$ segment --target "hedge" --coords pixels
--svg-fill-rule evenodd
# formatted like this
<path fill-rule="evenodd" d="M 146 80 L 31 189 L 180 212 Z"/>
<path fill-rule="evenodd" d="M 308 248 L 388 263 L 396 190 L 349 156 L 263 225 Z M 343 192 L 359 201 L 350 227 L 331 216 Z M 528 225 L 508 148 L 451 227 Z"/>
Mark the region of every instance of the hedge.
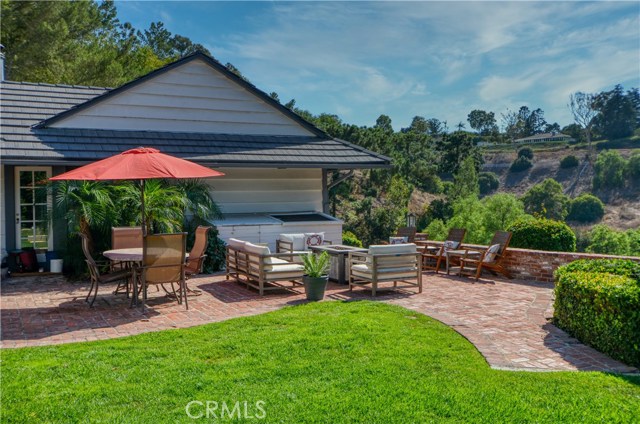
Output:
<path fill-rule="evenodd" d="M 576 237 L 573 231 L 565 223 L 544 218 L 538 219 L 530 219 L 520 219 L 510 226 L 507 230 L 512 232 L 511 246 L 520 248 L 550 251 L 574 252 L 576 249 Z"/>
<path fill-rule="evenodd" d="M 640 279 L 640 264 L 625 260 L 580 260 L 559 268 L 556 272 L 554 318 L 556 325 L 581 341 L 614 358 L 634 366 L 640 366 Z"/>

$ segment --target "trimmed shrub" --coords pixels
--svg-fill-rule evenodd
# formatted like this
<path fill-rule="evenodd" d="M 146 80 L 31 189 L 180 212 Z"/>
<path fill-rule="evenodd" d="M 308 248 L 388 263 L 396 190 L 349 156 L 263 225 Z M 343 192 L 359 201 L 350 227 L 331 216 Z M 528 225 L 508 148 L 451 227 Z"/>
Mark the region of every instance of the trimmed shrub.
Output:
<path fill-rule="evenodd" d="M 524 171 L 532 167 L 533 166 L 531 160 L 526 157 L 522 156 L 520 156 L 511 164 L 510 169 L 511 172 L 519 172 Z"/>
<path fill-rule="evenodd" d="M 533 150 L 529 147 L 523 147 L 519 149 L 517 153 L 518 158 L 523 157 L 532 160 L 534 156 Z"/>
<path fill-rule="evenodd" d="M 590 194 L 582 194 L 570 202 L 569 211 L 570 211 L 567 219 L 580 222 L 592 222 L 600 220 L 604 215 L 605 207 L 602 201 L 597 197 Z"/>
<path fill-rule="evenodd" d="M 478 177 L 479 190 L 481 194 L 487 194 L 495 190 L 499 187 L 499 180 L 496 174 L 491 172 L 481 172 Z"/>
<path fill-rule="evenodd" d="M 640 366 L 640 280 L 640 264 L 624 260 L 580 260 L 559 268 L 556 272 L 554 319 L 556 324 L 581 341 L 617 359 L 634 366 Z"/>
<path fill-rule="evenodd" d="M 355 234 L 349 231 L 345 231 L 342 235 L 342 244 L 349 246 L 359 247 L 362 248 L 363 246 L 362 242 L 359 240 Z"/>
<path fill-rule="evenodd" d="M 560 162 L 560 168 L 565 169 L 576 167 L 579 165 L 579 160 L 576 156 L 572 155 L 571 155 L 564 157 Z"/>
<path fill-rule="evenodd" d="M 574 252 L 576 249 L 576 237 L 573 231 L 565 224 L 561 222 L 543 218 L 537 219 L 532 219 L 520 219 L 507 229 L 513 233 L 511 243 L 512 247 L 549 251 L 555 251 Z"/>

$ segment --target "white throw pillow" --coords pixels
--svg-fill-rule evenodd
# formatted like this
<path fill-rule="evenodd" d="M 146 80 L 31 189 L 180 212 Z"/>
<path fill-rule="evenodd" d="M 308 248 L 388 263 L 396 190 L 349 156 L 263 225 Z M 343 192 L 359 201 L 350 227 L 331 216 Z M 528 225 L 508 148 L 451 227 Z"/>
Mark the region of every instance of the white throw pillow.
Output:
<path fill-rule="evenodd" d="M 280 234 L 279 237 L 280 240 L 292 244 L 292 251 L 301 251 L 306 250 L 305 243 L 305 234 L 301 233 L 292 233 L 288 234 Z"/>
<path fill-rule="evenodd" d="M 321 246 L 323 245 L 325 232 L 320 232 L 322 233 L 305 233 L 304 236 L 304 249 L 307 250 L 311 250 L 312 247 Z"/>
<path fill-rule="evenodd" d="M 492 262 L 494 261 L 497 254 L 498 253 L 501 246 L 500 244 L 494 244 L 489 247 L 486 252 L 484 257 L 483 262 L 487 263 Z"/>
<path fill-rule="evenodd" d="M 390 245 L 403 244 L 408 242 L 408 237 L 401 237 L 397 236 L 399 237 L 390 237 L 389 239 L 389 243 Z"/>
<path fill-rule="evenodd" d="M 243 250 L 246 243 L 247 242 L 238 239 L 232 238 L 231 237 L 228 241 L 228 245 L 234 249 L 239 250 Z"/>

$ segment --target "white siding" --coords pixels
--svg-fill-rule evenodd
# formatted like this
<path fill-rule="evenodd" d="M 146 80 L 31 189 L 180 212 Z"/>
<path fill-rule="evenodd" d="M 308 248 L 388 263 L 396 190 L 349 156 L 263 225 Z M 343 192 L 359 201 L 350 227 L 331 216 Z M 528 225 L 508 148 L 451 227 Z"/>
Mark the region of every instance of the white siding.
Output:
<path fill-rule="evenodd" d="M 221 209 L 223 213 L 261 213 L 322 211 L 322 171 L 318 169 L 217 168 L 226 175 L 206 180 L 213 189 L 213 197 Z"/>
<path fill-rule="evenodd" d="M 198 132 L 232 134 L 309 136 L 313 134 L 290 118 L 214 69 L 201 60 L 193 60 L 75 114 L 51 125 L 55 127 L 188 132 Z"/>

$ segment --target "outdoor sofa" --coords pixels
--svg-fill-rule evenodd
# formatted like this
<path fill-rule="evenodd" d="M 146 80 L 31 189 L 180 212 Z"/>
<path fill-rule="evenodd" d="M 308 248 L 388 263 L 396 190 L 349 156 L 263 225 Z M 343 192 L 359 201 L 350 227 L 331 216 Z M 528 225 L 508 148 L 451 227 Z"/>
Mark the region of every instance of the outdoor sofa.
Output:
<path fill-rule="evenodd" d="M 258 290 L 261 297 L 266 290 L 275 290 L 285 288 L 291 288 L 302 285 L 302 277 L 305 271 L 302 263 L 293 261 L 292 253 L 280 253 L 272 254 L 269 247 L 259 245 L 233 238 L 230 238 L 226 247 L 226 279 L 232 279 Z M 283 286 L 282 283 L 290 283 L 290 286 Z"/>

